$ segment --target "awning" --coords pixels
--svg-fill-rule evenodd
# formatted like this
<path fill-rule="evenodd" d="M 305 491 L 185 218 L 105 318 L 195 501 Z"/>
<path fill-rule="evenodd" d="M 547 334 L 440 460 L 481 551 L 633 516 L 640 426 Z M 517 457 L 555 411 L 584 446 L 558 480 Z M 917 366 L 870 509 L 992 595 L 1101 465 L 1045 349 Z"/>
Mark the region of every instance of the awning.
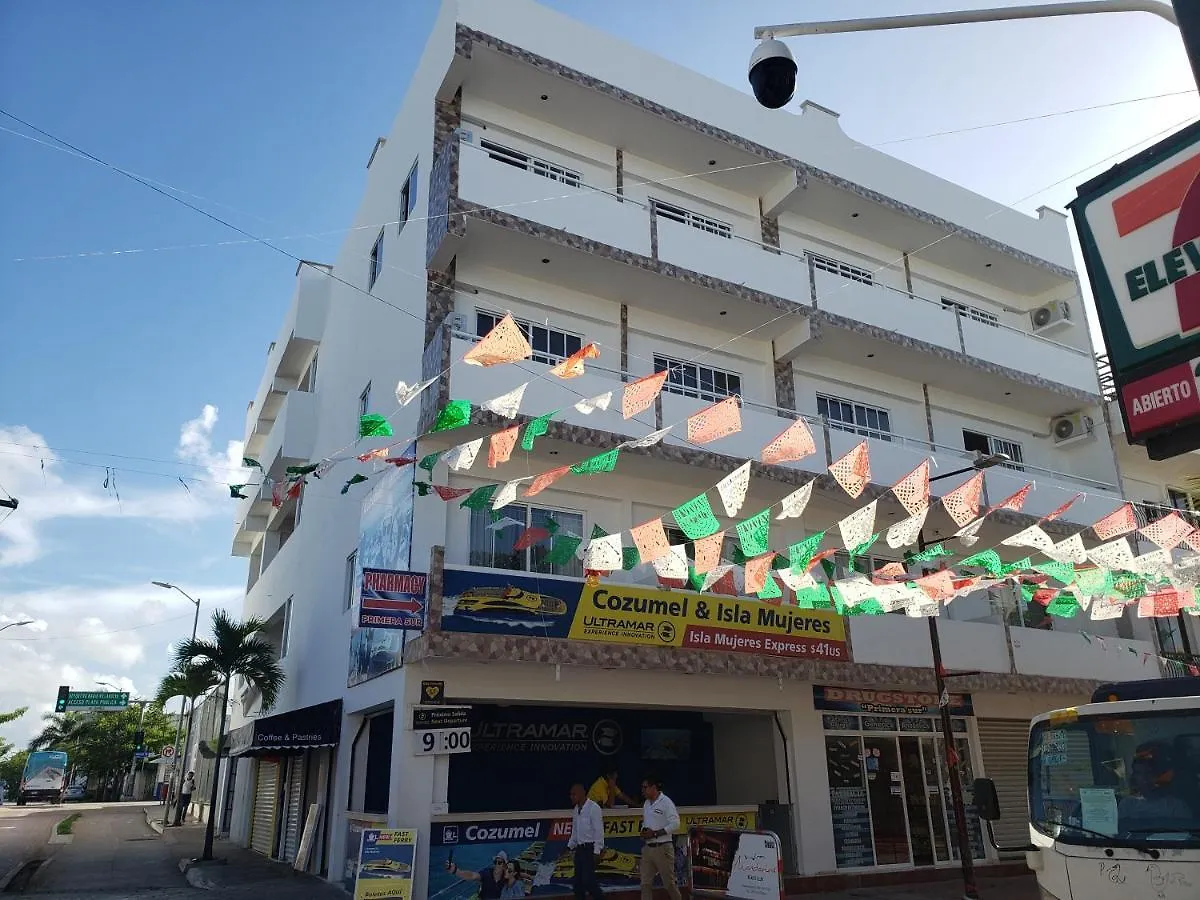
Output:
<path fill-rule="evenodd" d="M 230 756 L 260 755 L 270 752 L 297 752 L 312 748 L 336 746 L 339 742 L 342 716 L 342 699 L 324 703 L 258 719 L 231 731 L 227 735 L 226 745 Z"/>

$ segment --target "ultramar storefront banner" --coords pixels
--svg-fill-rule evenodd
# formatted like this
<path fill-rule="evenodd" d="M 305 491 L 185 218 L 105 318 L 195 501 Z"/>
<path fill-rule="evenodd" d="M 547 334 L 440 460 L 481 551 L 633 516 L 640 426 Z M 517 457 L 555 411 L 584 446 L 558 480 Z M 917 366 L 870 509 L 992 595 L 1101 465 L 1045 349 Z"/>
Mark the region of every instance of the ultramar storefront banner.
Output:
<path fill-rule="evenodd" d="M 746 653 L 791 658 L 848 659 L 843 618 L 831 611 L 774 606 L 761 602 L 683 592 L 660 591 L 627 585 L 584 586 L 571 624 L 568 638 L 575 640 Z"/>

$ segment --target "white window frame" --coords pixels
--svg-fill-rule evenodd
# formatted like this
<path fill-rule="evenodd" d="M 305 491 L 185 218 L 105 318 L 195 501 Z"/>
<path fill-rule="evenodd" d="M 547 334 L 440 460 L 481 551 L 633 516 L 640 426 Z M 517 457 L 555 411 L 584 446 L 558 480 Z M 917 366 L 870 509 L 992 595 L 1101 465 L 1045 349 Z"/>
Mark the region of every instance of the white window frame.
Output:
<path fill-rule="evenodd" d="M 533 569 L 533 555 L 536 547 L 528 547 L 523 552 L 523 568 L 507 569 L 470 562 L 474 557 L 476 550 L 473 544 L 475 532 L 474 521 L 477 516 L 491 516 L 491 509 L 471 510 L 468 519 L 468 560 L 470 565 L 500 571 L 512 571 L 532 576 L 545 575 L 580 578 L 584 575 L 581 561 L 576 555 L 566 567 L 551 564 L 549 572 L 538 572 Z M 587 515 L 585 511 L 525 502 L 507 505 L 499 511 L 500 515 L 518 518 L 515 512 L 523 508 L 525 512 L 522 529 L 531 527 L 535 511 L 553 517 L 568 515 L 580 517 L 580 537 L 584 535 L 587 524 Z M 491 558 L 495 556 L 495 540 L 500 532 L 484 530 L 493 543 L 486 551 Z M 552 538 L 544 543 L 547 553 L 552 543 Z M 518 526 L 510 526 L 505 530 L 516 530 Z"/>
<path fill-rule="evenodd" d="M 682 206 L 655 198 L 649 198 L 656 216 L 687 225 L 710 234 L 728 239 L 732 238 L 733 230 L 730 224 L 688 209 Z"/>
<path fill-rule="evenodd" d="M 714 402 L 718 402 L 732 396 L 742 396 L 742 382 L 743 376 L 739 373 L 680 360 L 656 352 L 653 357 L 653 364 L 655 373 L 668 370 L 668 377 L 663 386 L 664 391 L 682 396 Z M 689 370 L 695 387 L 688 386 L 684 380 Z M 701 386 L 704 380 L 703 376 L 707 376 L 708 383 L 713 385 L 712 390 Z M 718 380 L 724 381 L 726 387 L 723 391 L 717 388 Z M 736 390 L 730 390 L 731 379 L 736 380 Z"/>
<path fill-rule="evenodd" d="M 491 159 L 568 186 L 579 188 L 584 182 L 580 173 L 549 161 L 498 143 L 488 139 L 480 139 L 479 146 Z"/>
<path fill-rule="evenodd" d="M 999 317 L 994 314 L 944 296 L 940 298 L 942 307 L 977 322 L 999 328 Z"/>
<path fill-rule="evenodd" d="M 346 557 L 344 576 L 344 610 L 350 610 L 353 606 L 358 570 L 358 550 L 357 548 Z"/>
<path fill-rule="evenodd" d="M 401 190 L 398 207 L 398 233 L 402 230 L 414 211 L 417 198 L 417 186 L 416 182 L 419 160 L 414 162 Z"/>
<path fill-rule="evenodd" d="M 844 398 L 822 393 L 816 393 L 818 413 L 824 419 L 829 428 L 866 437 L 889 442 L 893 440 L 889 410 Z M 833 403 L 850 408 L 855 422 L 849 422 L 831 417 L 828 413 L 829 407 Z M 867 422 L 870 418 L 870 414 L 874 414 L 878 423 L 881 416 L 886 417 L 886 429 L 865 424 L 859 424 L 859 410 L 862 410 L 862 421 Z M 825 401 L 826 411 L 821 411 L 821 402 Z"/>
<path fill-rule="evenodd" d="M 370 253 L 370 264 L 368 282 L 368 290 L 372 289 L 382 272 L 383 266 L 383 247 L 385 234 L 384 229 L 381 229 Z"/>
<path fill-rule="evenodd" d="M 805 252 L 815 269 L 839 276 L 843 278 L 867 285 L 875 285 L 875 279 L 873 273 L 869 270 L 807 249 Z"/>
<path fill-rule="evenodd" d="M 288 597 L 284 605 L 284 614 L 280 647 L 280 660 L 286 658 L 288 652 L 290 641 L 290 630 L 292 625 L 293 605 L 294 595 Z"/>
<path fill-rule="evenodd" d="M 555 365 L 583 347 L 583 335 L 545 324 L 513 317 L 516 324 L 523 330 L 533 349 L 530 360 L 549 365 Z M 490 309 L 476 308 L 476 339 L 481 338 L 504 318 L 504 314 Z M 551 346 L 556 336 L 560 336 L 565 352 L 561 355 L 552 351 Z M 546 332 L 545 348 L 539 348 L 539 330 Z M 481 317 L 489 318 L 493 323 L 485 330 L 481 324 Z"/>
<path fill-rule="evenodd" d="M 964 450 L 966 441 L 965 436 L 968 432 L 987 439 L 987 454 L 1003 454 L 1009 457 L 1009 462 L 998 464 L 1003 467 L 1015 470 L 1024 470 L 1023 446 L 1018 442 L 1009 439 L 997 437 L 974 429 L 964 428 Z"/>

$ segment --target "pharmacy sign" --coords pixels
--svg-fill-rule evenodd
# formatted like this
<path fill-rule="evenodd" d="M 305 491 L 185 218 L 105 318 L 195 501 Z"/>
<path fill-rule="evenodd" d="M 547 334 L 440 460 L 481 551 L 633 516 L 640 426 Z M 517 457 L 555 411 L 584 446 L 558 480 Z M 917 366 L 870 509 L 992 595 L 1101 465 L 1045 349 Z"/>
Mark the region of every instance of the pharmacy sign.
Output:
<path fill-rule="evenodd" d="M 1077 199 L 1071 203 L 1130 442 L 1138 442 L 1193 425 L 1197 428 L 1196 445 L 1178 451 L 1200 447 L 1200 262 L 1200 122 L 1181 131 L 1079 187 Z"/>

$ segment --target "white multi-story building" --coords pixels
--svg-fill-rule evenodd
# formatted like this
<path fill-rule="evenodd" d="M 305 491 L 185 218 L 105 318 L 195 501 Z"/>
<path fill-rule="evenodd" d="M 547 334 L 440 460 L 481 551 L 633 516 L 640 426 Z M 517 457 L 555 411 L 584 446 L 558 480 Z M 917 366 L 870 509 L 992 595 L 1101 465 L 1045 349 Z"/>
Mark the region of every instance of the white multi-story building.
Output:
<path fill-rule="evenodd" d="M 531 451 L 488 469 L 485 448 L 469 471 L 345 461 L 274 505 L 270 485 L 238 502 L 233 552 L 250 559 L 244 614 L 267 618 L 288 677 L 275 708 L 263 714 L 251 693 L 236 698 L 230 835 L 269 854 L 292 858 L 309 805 L 322 805 L 309 868 L 340 880 L 364 824 L 416 827 L 415 897 L 453 889 L 445 861 L 483 868 L 497 844 L 546 868 L 569 785 L 615 768 L 630 795 L 651 765 L 693 821 L 757 821 L 783 833 L 790 870 L 804 875 L 954 864 L 953 828 L 936 724 L 927 622 L 901 615 L 847 617 L 845 659 L 819 659 L 571 640 L 560 621 L 582 590 L 582 562 L 513 546 L 525 527 L 554 524 L 564 536 L 626 531 L 708 490 L 730 539 L 734 528 L 710 488 L 800 417 L 809 421 L 817 452 L 800 462 L 754 466 L 743 517 L 820 476 L 804 516 L 772 523 L 771 546 L 781 549 L 827 528 L 877 494 L 879 529 L 907 516 L 886 488 L 931 456 L 937 496 L 966 480 L 980 455 L 1008 459 L 985 473 L 985 503 L 993 504 L 1035 481 L 1022 512 L 989 516 L 977 546 L 986 548 L 1082 494 L 1046 531 L 1059 540 L 1120 506 L 1122 489 L 1064 216 L 1045 207 L 1031 218 L 851 140 L 836 113 L 809 101 L 798 115 L 763 110 L 748 96 L 524 0 L 446 2 L 390 133 L 370 150 L 362 206 L 333 266 L 301 264 L 294 298 L 246 418 L 247 450 L 273 479 L 334 454 L 353 456 L 413 435 L 417 459 L 515 424 L 479 406 L 527 382 L 517 423 L 558 411 Z M 1100 680 L 1159 676 L 1158 648 L 1147 620 L 1053 619 L 996 589 L 945 605 L 938 629 L 947 669 L 973 673 L 952 680 L 964 779 L 986 772 L 1021 804 L 1025 728 L 1032 713 L 1083 701 Z M 565 466 L 670 425 L 729 395 L 741 396 L 742 431 L 706 445 L 687 442 L 682 426 L 651 447 L 625 449 L 610 474 L 566 478 L 497 512 L 511 524 L 413 487 L 415 480 L 468 490 Z M 357 628 L 358 583 L 363 566 L 428 573 L 428 626 L 423 634 Z M 420 755 L 410 730 L 424 682 L 443 682 L 448 702 L 472 705 L 473 752 Z M 534 354 L 523 362 L 480 369 L 459 361 L 509 311 L 524 328 Z M 854 502 L 825 473 L 829 464 L 865 439 L 873 484 Z M 667 368 L 671 374 L 656 405 L 628 421 L 619 412 L 623 384 Z M 549 367 L 592 341 L 602 352 L 578 379 L 551 378 Z M 453 399 L 473 404 L 469 427 L 430 434 L 438 410 Z M 361 414 L 389 415 L 396 437 L 355 440 Z M 904 556 L 881 541 L 854 564 L 866 572 Z M 958 527 L 938 508 L 924 527 L 930 544 L 950 538 Z M 393 386 L 431 380 L 420 400 L 398 409 Z M 619 847 L 604 872 L 619 884 L 637 857 Z M 647 586 L 656 574 L 644 565 L 605 580 Z M 573 404 L 610 391 L 614 405 L 585 415 Z M 534 604 L 534 627 L 517 625 L 521 602 Z M 355 472 L 370 480 L 339 491 Z M 829 560 L 844 575 L 846 553 Z"/>

